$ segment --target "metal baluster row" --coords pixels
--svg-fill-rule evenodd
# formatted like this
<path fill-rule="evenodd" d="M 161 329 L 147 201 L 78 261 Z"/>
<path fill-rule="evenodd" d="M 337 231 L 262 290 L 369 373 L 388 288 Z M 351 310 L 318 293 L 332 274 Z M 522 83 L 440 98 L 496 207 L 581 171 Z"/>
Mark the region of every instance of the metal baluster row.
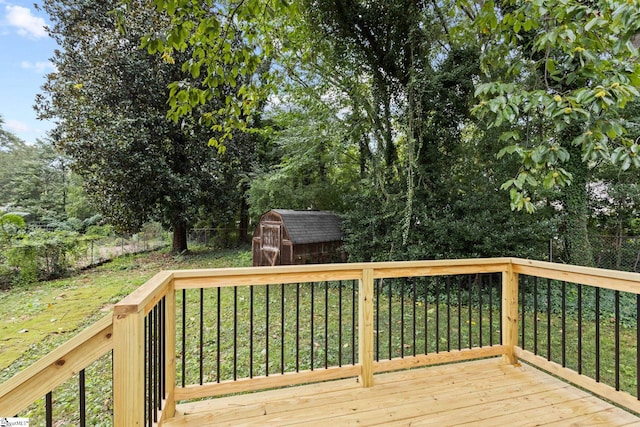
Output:
<path fill-rule="evenodd" d="M 499 276 L 494 274 L 451 276 L 428 278 L 378 279 L 374 286 L 374 322 L 375 326 L 374 357 L 376 361 L 411 355 L 440 353 L 445 345 L 446 351 L 494 344 L 494 335 L 500 331 L 494 323 L 494 313 L 499 320 L 501 307 L 495 303 L 494 293 L 500 295 L 500 283 Z M 423 305 L 423 310 L 418 310 L 419 305 Z"/>
<path fill-rule="evenodd" d="M 628 340 L 635 339 L 636 344 L 640 339 L 640 326 L 636 323 L 640 315 L 640 295 L 634 295 L 616 290 L 609 290 L 562 281 L 546 279 L 546 286 L 539 286 L 538 277 L 521 276 L 520 285 L 520 347 L 527 350 L 532 343 L 532 352 L 560 365 L 574 370 L 578 373 L 592 377 L 596 382 L 605 382 L 617 390 L 623 389 L 640 397 L 640 351 L 636 345 L 627 346 L 623 345 L 623 339 Z M 633 318 L 636 324 L 623 323 L 623 314 L 627 319 Z M 540 331 L 538 324 L 544 322 L 546 327 L 544 331 Z"/>
<path fill-rule="evenodd" d="M 357 281 L 320 282 L 283 285 L 226 287 L 207 290 L 183 290 L 179 293 L 181 313 L 178 317 L 180 358 L 179 382 L 183 387 L 195 381 L 201 384 L 212 380 L 217 382 L 277 373 L 339 366 L 356 363 L 357 311 Z M 194 366 L 197 374 L 190 371 L 189 366 Z M 215 349 L 215 359 L 206 355 L 211 354 Z M 191 336 L 190 331 L 197 331 L 197 336 Z M 348 347 L 352 347 L 350 353 L 343 350 Z"/>

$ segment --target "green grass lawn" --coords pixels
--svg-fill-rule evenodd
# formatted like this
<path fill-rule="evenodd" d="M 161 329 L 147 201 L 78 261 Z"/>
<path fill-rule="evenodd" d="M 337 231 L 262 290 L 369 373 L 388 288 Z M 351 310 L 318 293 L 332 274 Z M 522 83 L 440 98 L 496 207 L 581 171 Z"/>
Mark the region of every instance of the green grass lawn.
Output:
<path fill-rule="evenodd" d="M 251 262 L 251 254 L 249 250 L 233 251 L 213 251 L 195 248 L 188 256 L 171 256 L 166 250 L 119 257 L 105 264 L 69 278 L 35 284 L 27 287 L 18 287 L 2 292 L 0 308 L 0 382 L 7 379 L 18 371 L 32 363 L 91 323 L 110 312 L 113 305 L 162 269 L 208 268 L 238 266 L 248 266 Z"/>

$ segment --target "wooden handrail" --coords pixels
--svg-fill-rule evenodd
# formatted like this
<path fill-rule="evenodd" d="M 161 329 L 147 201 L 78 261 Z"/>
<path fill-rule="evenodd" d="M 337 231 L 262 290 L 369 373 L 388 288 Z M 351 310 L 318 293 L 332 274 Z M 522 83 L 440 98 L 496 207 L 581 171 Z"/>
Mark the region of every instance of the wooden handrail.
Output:
<path fill-rule="evenodd" d="M 0 385 L 0 414 L 7 415 L 13 415 L 18 413 L 89 365 L 113 348 L 113 339 L 112 316 L 108 315 L 81 332 L 70 340 L 63 344 L 35 363 Z"/>
<path fill-rule="evenodd" d="M 511 262 L 514 272 L 527 275 L 593 286 L 608 289 L 638 294 L 640 293 L 640 274 L 636 273 L 602 269 L 595 268 L 554 263 L 549 262 L 528 260 L 513 258 Z"/>

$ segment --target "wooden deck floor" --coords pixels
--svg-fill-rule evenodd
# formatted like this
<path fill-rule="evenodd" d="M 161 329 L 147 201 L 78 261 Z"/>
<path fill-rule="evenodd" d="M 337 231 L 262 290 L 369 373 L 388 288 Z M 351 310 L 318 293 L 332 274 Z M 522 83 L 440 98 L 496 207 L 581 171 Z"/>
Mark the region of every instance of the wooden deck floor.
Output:
<path fill-rule="evenodd" d="M 500 358 L 376 375 L 374 387 L 365 389 L 351 379 L 237 396 L 180 405 L 178 416 L 165 425 L 176 426 L 207 426 L 211 425 L 276 426 L 293 425 L 316 426 L 373 425 L 402 426 L 428 425 L 439 426 L 469 425 L 482 426 L 535 426 L 544 425 L 567 426 L 640 426 L 640 418 L 614 406 L 528 365 L 517 367 L 502 365 Z"/>

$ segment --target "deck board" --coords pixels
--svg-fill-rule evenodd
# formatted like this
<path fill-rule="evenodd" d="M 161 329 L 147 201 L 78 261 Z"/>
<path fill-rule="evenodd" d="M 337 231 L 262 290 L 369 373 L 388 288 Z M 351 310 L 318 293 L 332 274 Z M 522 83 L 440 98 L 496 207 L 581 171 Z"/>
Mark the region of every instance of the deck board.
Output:
<path fill-rule="evenodd" d="M 457 425 L 480 426 L 533 426 L 537 425 L 578 426 L 640 426 L 640 418 L 528 365 L 516 367 L 502 364 L 500 358 L 469 362 L 376 375 L 374 388 L 363 388 L 353 379 L 349 379 L 184 404 L 178 406 L 177 416 L 167 422 L 166 426 L 191 426 L 214 425 L 272 426 L 299 425 L 312 426 L 387 425 L 391 426 L 414 425 L 452 426 Z"/>

